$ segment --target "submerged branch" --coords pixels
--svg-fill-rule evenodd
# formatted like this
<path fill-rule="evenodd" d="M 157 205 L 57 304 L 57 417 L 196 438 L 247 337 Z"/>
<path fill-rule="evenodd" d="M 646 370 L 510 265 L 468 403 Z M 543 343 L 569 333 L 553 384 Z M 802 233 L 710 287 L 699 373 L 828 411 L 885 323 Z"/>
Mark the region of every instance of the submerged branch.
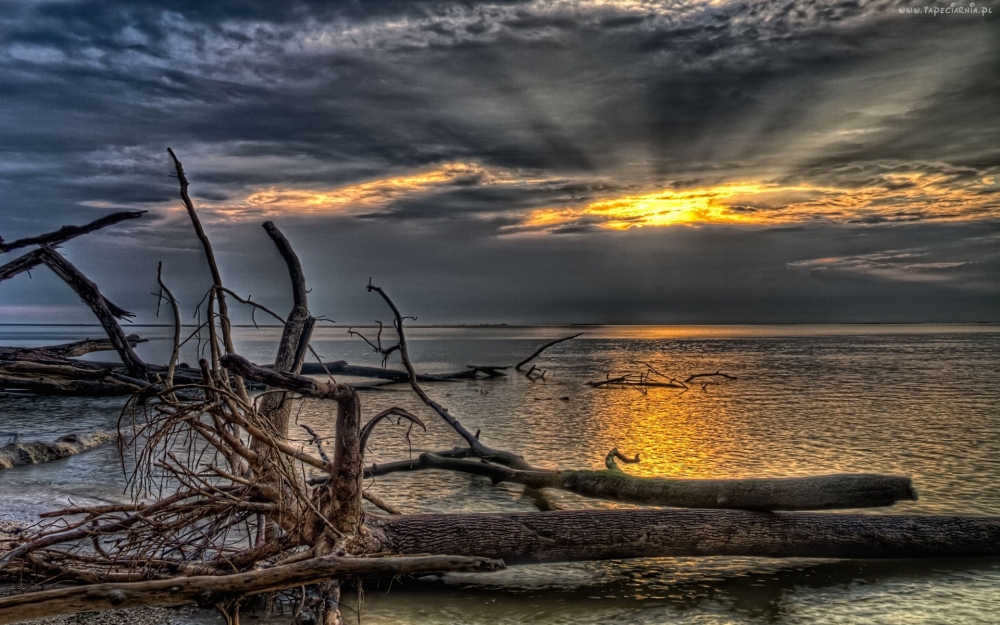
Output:
<path fill-rule="evenodd" d="M 504 562 L 485 558 L 441 555 L 413 557 L 367 558 L 326 556 L 262 570 L 230 575 L 185 577 L 132 583 L 110 583 L 29 593 L 0 599 L 0 625 L 48 616 L 155 605 L 174 606 L 193 604 L 210 607 L 238 598 L 341 578 L 393 574 L 423 574 L 453 571 L 472 572 L 487 572 L 504 568 Z"/>

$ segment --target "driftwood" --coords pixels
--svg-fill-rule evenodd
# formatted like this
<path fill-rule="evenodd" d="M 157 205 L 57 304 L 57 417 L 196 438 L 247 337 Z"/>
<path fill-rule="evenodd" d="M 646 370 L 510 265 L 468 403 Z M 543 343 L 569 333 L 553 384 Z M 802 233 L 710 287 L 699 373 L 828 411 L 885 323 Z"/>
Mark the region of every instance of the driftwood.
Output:
<path fill-rule="evenodd" d="M 419 456 L 419 468 L 447 470 L 483 476 L 495 483 L 508 482 L 520 484 L 533 489 L 553 488 L 568 491 L 582 496 L 643 505 L 694 508 L 716 508 L 774 510 L 816 510 L 891 506 L 899 500 L 917 500 L 917 495 L 910 478 L 875 474 L 852 474 L 813 476 L 796 478 L 688 479 L 631 476 L 619 470 L 589 471 L 522 471 L 491 463 L 436 456 L 425 452 Z"/>
<path fill-rule="evenodd" d="M 304 363 L 300 372 L 306 375 L 335 375 L 380 379 L 396 382 L 407 382 L 409 377 L 407 372 L 396 369 L 356 365 L 352 365 L 345 361 L 336 361 L 321 363 Z M 424 382 L 431 382 L 473 378 L 475 373 L 467 371 L 439 374 L 418 374 L 418 380 Z"/>
<path fill-rule="evenodd" d="M 733 510 L 644 510 L 581 510 L 535 513 L 430 514 L 370 519 L 369 529 L 385 547 L 399 553 L 443 553 L 502 558 L 507 565 L 554 562 L 652 557 L 735 556 L 830 558 L 934 558 L 1000 555 L 1000 517 L 913 516 L 909 515 L 863 515 L 792 512 L 769 513 Z"/>
<path fill-rule="evenodd" d="M 79 270 L 52 248 L 43 243 L 40 248 L 43 260 L 59 277 L 63 279 L 92 310 L 104 329 L 130 374 L 138 378 L 144 378 L 147 372 L 146 364 L 136 355 L 116 320 L 133 315 L 109 302 L 100 292 L 95 284 L 84 276 Z"/>
<path fill-rule="evenodd" d="M 188 192 L 189 184 L 182 164 L 170 147 L 167 151 L 173 162 L 180 187 L 180 196 L 194 228 L 196 236 L 203 247 L 208 265 L 213 279 L 213 289 L 210 295 L 210 300 L 215 299 L 218 303 L 223 346 L 226 354 L 235 352 L 231 334 L 231 324 L 221 276 L 210 240 L 204 230 Z M 236 391 L 244 399 L 248 398 L 241 381 L 237 379 L 235 383 Z M 209 322 L 214 331 L 214 320 L 209 312 Z M 213 350 L 215 349 L 213 340 Z"/>
<path fill-rule="evenodd" d="M 54 247 L 75 237 L 130 219 L 141 217 L 146 211 L 123 211 L 106 216 L 82 226 L 64 226 L 59 230 L 41 235 L 17 240 L 6 244 L 0 237 L 0 253 L 27 246 L 44 244 Z M 5 280 L 42 264 L 43 258 L 40 250 L 34 250 L 0 267 L 0 281 Z"/>
<path fill-rule="evenodd" d="M 632 388 L 644 394 L 651 388 L 666 388 L 681 389 L 685 392 L 691 389 L 689 385 L 702 378 L 720 378 L 731 381 L 736 381 L 738 377 L 723 373 L 719 370 L 713 373 L 702 373 L 692 374 L 683 380 L 663 373 L 647 363 L 639 363 L 646 366 L 646 370 L 636 374 L 629 374 L 613 377 L 608 373 L 604 380 L 590 381 L 585 385 L 595 388 Z M 701 387 L 702 391 L 706 391 L 708 385 L 718 383 L 714 381 L 697 382 Z"/>
<path fill-rule="evenodd" d="M 585 496 L 646 505 L 699 508 L 733 508 L 767 510 L 810 510 L 888 506 L 900 500 L 914 500 L 918 497 L 909 477 L 863 474 L 815 476 L 799 478 L 754 478 L 723 480 L 679 479 L 630 476 L 618 469 L 601 471 L 543 471 L 529 466 L 527 470 L 489 463 L 423 453 L 416 462 L 406 461 L 396 466 L 401 472 L 428 469 L 450 470 L 487 477 L 495 483 L 514 482 L 533 489 L 556 488 Z M 254 365 L 239 355 L 230 355 L 223 358 L 222 365 L 247 379 L 289 389 L 313 398 L 331 398 L 345 394 L 343 386 L 320 382 L 290 373 L 280 373 Z M 497 454 L 496 450 L 483 449 L 482 456 L 489 457 Z M 383 463 L 380 476 L 391 472 Z"/>
<path fill-rule="evenodd" d="M 44 241 L 34 253 L 67 279 L 101 319 L 113 347 L 123 355 L 123 366 L 80 362 L 52 353 L 37 361 L 16 359 L 0 361 L 0 387 L 4 376 L 79 384 L 131 385 L 133 393 L 119 421 L 123 453 L 133 454 L 135 469 L 128 482 L 133 502 L 47 512 L 43 523 L 19 535 L 14 546 L 0 556 L 0 574 L 35 581 L 57 578 L 90 585 L 0 599 L 0 622 L 39 616 L 131 606 L 191 603 L 215 607 L 230 624 L 238 623 L 241 600 L 248 595 L 302 586 L 300 602 L 324 624 L 338 623 L 340 582 L 351 576 L 448 570 L 493 570 L 506 564 L 634 557 L 731 555 L 778 557 L 941 557 L 1000 554 L 1000 518 L 833 515 L 774 510 L 877 506 L 917 497 L 908 477 L 853 475 L 734 480 L 680 480 L 627 475 L 617 464 L 639 462 L 613 449 L 605 459 L 606 471 L 561 471 L 536 467 L 515 452 L 490 447 L 420 385 L 443 378 L 418 376 L 408 352 L 403 315 L 382 288 L 369 284 L 391 310 L 398 343 L 383 348 L 380 337 L 370 344 L 387 360 L 398 354 L 404 372 L 381 369 L 383 380 L 406 382 L 423 403 L 462 439 L 463 447 L 365 467 L 365 445 L 381 423 L 397 419 L 423 426 L 420 416 L 393 407 L 364 422 L 361 400 L 354 386 L 302 376 L 314 319 L 307 308 L 305 279 L 291 245 L 272 223 L 264 225 L 288 267 L 294 302 L 272 367 L 257 366 L 233 351 L 224 293 L 263 309 L 223 287 L 210 244 L 197 219 L 180 162 L 174 157 L 183 199 L 212 268 L 213 282 L 205 302 L 209 355 L 196 370 L 175 364 L 180 331 L 175 322 L 175 353 L 166 367 L 128 361 L 131 348 L 105 298 Z M 554 488 L 625 503 L 697 507 L 689 509 L 573 510 L 511 514 L 376 515 L 362 509 L 365 500 L 392 514 L 392 503 L 363 489 L 362 477 L 429 469 L 456 471 L 523 485 L 541 508 L 551 509 L 542 489 Z M 336 422 L 332 458 L 313 431 L 308 442 L 318 456 L 289 438 L 289 408 L 297 395 L 329 403 Z M 647 382 L 685 385 L 725 374 L 695 374 L 684 381 L 666 377 L 649 367 Z M 542 377 L 528 362 L 565 337 L 544 346 L 514 368 L 533 380 Z M 474 366 L 463 372 L 467 377 L 502 374 L 502 366 Z M 268 386 L 263 395 L 251 397 L 242 380 Z M 161 299 L 177 304 L 160 279 Z M 322 476 L 306 482 L 306 467 Z"/>
<path fill-rule="evenodd" d="M 32 348 L 28 347 L 8 347 L 0 346 L 0 360 L 32 360 L 36 361 L 54 358 L 68 358 L 82 356 L 93 352 L 110 351 L 115 349 L 110 340 L 106 339 L 92 339 L 88 338 L 83 340 L 69 343 Z M 149 341 L 134 334 L 125 337 L 126 342 L 133 348 L 138 344 Z"/>
<path fill-rule="evenodd" d="M 340 577 L 357 577 L 392 574 L 422 574 L 446 572 L 482 572 L 503 569 L 503 562 L 479 557 L 424 556 L 389 558 L 367 558 L 328 556 L 262 570 L 223 576 L 197 576 L 184 578 L 131 583 L 113 583 L 45 591 L 31 594 L 0 598 L 0 625 L 46 616 L 156 605 L 175 606 L 194 604 L 209 607 L 237 598 L 272 592 Z"/>
<path fill-rule="evenodd" d="M 576 338 L 582 335 L 584 333 L 578 333 L 573 335 L 554 340 L 542 346 L 531 355 L 514 366 L 515 370 L 521 371 L 523 366 L 536 358 L 544 351 L 550 347 L 562 342 Z"/>
<path fill-rule="evenodd" d="M 128 219 L 140 218 L 147 211 L 123 211 L 105 216 L 82 226 L 64 226 L 58 230 L 35 237 L 24 238 L 8 243 L 0 239 L 0 253 L 8 252 L 14 249 L 35 245 L 43 245 L 56 246 L 78 236 L 92 232 Z"/>
<path fill-rule="evenodd" d="M 7 469 L 20 466 L 48 462 L 62 459 L 97 447 L 112 441 L 116 438 L 112 433 L 101 431 L 87 434 L 73 434 L 62 437 L 53 442 L 12 442 L 0 448 L 0 469 Z"/>

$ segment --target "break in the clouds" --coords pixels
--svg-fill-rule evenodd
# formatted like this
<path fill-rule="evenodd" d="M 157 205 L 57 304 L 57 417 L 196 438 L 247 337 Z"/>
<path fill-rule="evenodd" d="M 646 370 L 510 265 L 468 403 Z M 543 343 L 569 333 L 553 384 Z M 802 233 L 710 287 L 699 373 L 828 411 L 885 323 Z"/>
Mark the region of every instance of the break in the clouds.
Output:
<path fill-rule="evenodd" d="M 258 222 L 271 218 L 288 231 L 307 263 L 316 313 L 367 320 L 369 309 L 354 302 L 369 274 L 397 287 L 426 321 L 595 321 L 996 320 L 1000 302 L 995 239 L 1000 210 L 1000 2 L 976 3 L 984 14 L 913 12 L 918 3 L 885 1 L 527 2 L 128 2 L 0 0 L 0 234 L 9 239 L 81 222 L 117 208 L 148 209 L 143 220 L 66 245 L 67 253 L 101 285 L 148 320 L 157 260 L 188 300 L 199 300 L 205 274 L 179 204 L 165 151 L 171 145 L 186 163 L 196 201 L 220 254 L 228 282 L 279 303 L 285 291 Z M 63 320 L 75 309 L 64 288 L 36 272 L 0 285 L 2 321 Z"/>

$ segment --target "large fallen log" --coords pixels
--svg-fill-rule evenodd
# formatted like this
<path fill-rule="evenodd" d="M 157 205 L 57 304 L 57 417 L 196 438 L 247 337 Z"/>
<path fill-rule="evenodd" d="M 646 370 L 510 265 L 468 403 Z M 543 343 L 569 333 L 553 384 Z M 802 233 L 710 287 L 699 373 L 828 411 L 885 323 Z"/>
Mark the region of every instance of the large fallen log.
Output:
<path fill-rule="evenodd" d="M 14 347 L 0 346 L 0 360 L 39 360 L 55 358 L 66 358 L 77 357 L 95 352 L 116 350 L 109 339 L 93 339 L 87 338 L 77 342 L 37 347 Z M 148 342 L 148 339 L 142 338 L 135 334 L 126 336 L 126 340 L 133 349 L 139 343 Z"/>
<path fill-rule="evenodd" d="M 409 382 L 409 376 L 407 372 L 396 369 L 358 365 L 352 365 L 345 361 L 336 361 L 325 363 L 304 363 L 301 370 L 302 375 L 323 375 L 327 374 L 388 380 L 396 382 Z M 417 374 L 417 380 L 424 382 L 433 382 L 476 378 L 477 369 L 471 368 L 463 371 L 435 374 Z"/>
<path fill-rule="evenodd" d="M 767 510 L 818 510 L 891 506 L 899 500 L 917 500 L 917 494 L 909 477 L 872 474 L 842 474 L 781 478 L 703 479 L 648 477 L 636 477 L 617 470 L 592 471 L 588 470 L 519 470 L 496 464 L 423 453 L 419 458 L 420 467 L 455 471 L 488 477 L 495 483 L 512 482 L 534 489 L 553 488 L 568 491 L 582 496 L 643 505 L 694 508 L 721 508 Z"/>
<path fill-rule="evenodd" d="M 198 576 L 130 583 L 109 583 L 59 589 L 16 595 L 0 599 L 0 624 L 13 623 L 41 617 L 156 605 L 173 606 L 192 604 L 209 607 L 225 603 L 229 599 L 276 591 L 338 578 L 393 574 L 421 574 L 452 571 L 476 572 L 493 571 L 503 568 L 504 563 L 484 558 L 439 556 L 388 558 L 366 558 L 327 556 L 262 570 L 223 576 Z"/>
<path fill-rule="evenodd" d="M 0 448 L 0 469 L 7 469 L 19 466 L 48 462 L 65 458 L 97 447 L 114 440 L 115 436 L 111 433 L 98 431 L 93 433 L 85 434 L 73 434 L 62 437 L 53 442 L 12 442 Z"/>
<path fill-rule="evenodd" d="M 1000 517 L 881 515 L 785 512 L 760 512 L 737 510 L 622 509 L 511 513 L 434 514 L 368 518 L 368 530 L 383 548 L 402 554 L 445 553 L 503 559 L 507 565 L 554 562 L 652 557 L 748 556 L 776 558 L 918 558 L 1000 556 Z"/>
<path fill-rule="evenodd" d="M 900 500 L 913 500 L 918 497 L 909 477 L 866 474 L 813 476 L 797 478 L 750 478 L 723 480 L 701 479 L 673 479 L 631 476 L 617 469 L 604 471 L 557 471 L 537 469 L 512 453 L 488 448 L 459 424 L 444 408 L 427 398 L 436 411 L 459 431 L 480 458 L 504 458 L 496 464 L 424 453 L 416 462 L 404 461 L 390 464 L 397 470 L 443 469 L 485 476 L 495 483 L 506 481 L 521 484 L 531 489 L 556 488 L 587 496 L 628 503 L 661 506 L 705 508 L 729 508 L 767 510 L 809 510 L 889 506 Z M 263 368 L 236 354 L 230 354 L 221 359 L 222 366 L 250 381 L 267 383 L 271 387 L 296 391 L 307 396 L 323 399 L 342 395 L 344 386 L 317 381 L 304 376 Z M 407 364 L 405 339 L 400 341 L 401 351 Z M 386 465 L 382 465 L 382 474 L 386 474 Z"/>

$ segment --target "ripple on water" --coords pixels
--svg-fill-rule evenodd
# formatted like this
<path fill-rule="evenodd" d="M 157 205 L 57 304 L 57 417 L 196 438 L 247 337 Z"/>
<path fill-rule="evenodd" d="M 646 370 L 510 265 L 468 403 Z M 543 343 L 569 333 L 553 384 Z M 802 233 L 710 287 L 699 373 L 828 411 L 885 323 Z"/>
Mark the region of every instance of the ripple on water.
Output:
<path fill-rule="evenodd" d="M 515 450 L 541 466 L 599 468 L 609 448 L 642 453 L 643 461 L 626 469 L 638 474 L 712 477 L 872 471 L 912 475 L 922 499 L 897 505 L 890 513 L 1000 515 L 1000 333 L 959 328 L 891 328 L 891 333 L 853 327 L 789 328 L 587 328 L 585 336 L 552 349 L 538 363 L 548 371 L 545 381 L 532 383 L 519 376 L 433 386 L 430 392 L 489 444 Z M 692 558 L 517 567 L 493 576 L 458 575 L 401 582 L 367 589 L 363 622 L 369 625 L 388 623 L 843 623 L 992 623 L 1000 609 L 1000 563 L 993 560 L 933 562 L 837 562 L 727 558 Z M 0 472 L 0 494 L 6 515 L 28 515 L 74 500 L 122 499 L 122 470 L 113 447 L 58 462 Z M 371 488 L 406 512 L 534 510 L 518 488 L 460 475 L 423 472 L 379 478 Z M 516 362 L 546 339 L 571 333 L 563 329 L 414 329 L 411 349 L 424 371 L 452 370 L 466 365 Z M 50 439 L 69 432 L 114 427 L 121 400 L 0 399 L 1 431 L 17 431 L 29 439 Z M 673 376 L 720 369 L 738 376 L 738 381 L 685 392 L 590 389 L 583 382 L 644 368 L 643 361 Z M 458 438 L 429 414 L 426 432 L 383 424 L 373 438 L 370 459 L 384 461 L 455 445 Z M 376 365 L 365 345 L 343 339 L 343 330 L 321 328 L 313 341 L 324 357 Z M 270 361 L 278 331 L 241 329 L 239 350 L 258 362 Z M 410 391 L 402 389 L 362 396 L 368 415 L 395 404 L 427 415 Z M 312 401 L 303 403 L 297 417 L 324 435 L 332 434 L 332 415 L 327 405 Z M 150 361 L 164 360 L 169 341 L 142 344 L 139 351 Z M 573 508 L 611 505 L 558 492 L 552 497 Z M 16 338 L 26 344 L 52 341 L 21 332 Z M 77 328 L 58 333 L 60 341 L 83 338 Z"/>

